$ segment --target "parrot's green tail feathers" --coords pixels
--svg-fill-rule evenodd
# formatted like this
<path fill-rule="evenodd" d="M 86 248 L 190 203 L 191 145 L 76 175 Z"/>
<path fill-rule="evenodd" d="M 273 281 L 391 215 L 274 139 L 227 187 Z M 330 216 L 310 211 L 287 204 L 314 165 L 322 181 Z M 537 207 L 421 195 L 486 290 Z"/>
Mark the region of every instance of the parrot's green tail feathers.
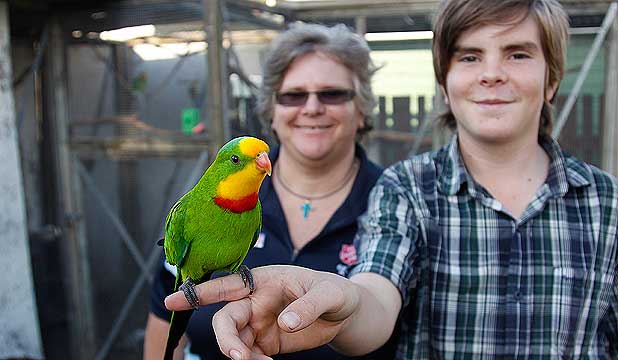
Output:
<path fill-rule="evenodd" d="M 174 351 L 178 345 L 180 340 L 188 325 L 191 316 L 194 310 L 181 311 L 173 311 L 170 321 L 170 325 L 168 333 L 168 337 L 165 350 L 164 360 L 172 360 Z M 181 275 L 180 277 L 180 270 L 175 281 L 174 291 L 178 291 L 182 284 Z M 199 283 L 209 280 L 213 272 L 208 272 L 199 281 Z"/>
<path fill-rule="evenodd" d="M 177 311 L 172 312 L 172 316 L 170 320 L 170 327 L 169 329 L 164 358 L 164 360 L 172 360 L 174 351 L 178 345 L 178 344 L 188 325 L 191 316 L 194 310 Z"/>

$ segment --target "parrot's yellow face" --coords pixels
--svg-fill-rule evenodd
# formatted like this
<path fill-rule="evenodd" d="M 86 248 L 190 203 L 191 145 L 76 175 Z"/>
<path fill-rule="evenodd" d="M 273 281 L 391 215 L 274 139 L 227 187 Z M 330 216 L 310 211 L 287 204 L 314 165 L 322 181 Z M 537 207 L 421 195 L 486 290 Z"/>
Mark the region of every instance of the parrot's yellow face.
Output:
<path fill-rule="evenodd" d="M 263 180 L 267 174 L 270 175 L 272 170 L 272 166 L 268 156 L 269 146 L 263 141 L 259 139 L 251 137 L 245 137 L 239 141 L 236 148 L 231 152 L 226 152 L 226 156 L 229 156 L 229 160 L 233 165 L 238 167 L 237 171 L 233 172 L 222 180 L 217 187 L 217 198 L 221 199 L 225 199 L 226 203 L 231 202 L 238 202 L 238 207 L 244 209 L 246 206 L 239 203 L 255 203 L 257 200 L 257 194 Z"/>
<path fill-rule="evenodd" d="M 247 137 L 240 140 L 238 144 L 238 147 L 241 153 L 247 156 L 252 158 L 256 158 L 259 153 L 263 152 L 268 153 L 269 151 L 269 147 L 267 143 L 259 139 L 251 137 Z"/>

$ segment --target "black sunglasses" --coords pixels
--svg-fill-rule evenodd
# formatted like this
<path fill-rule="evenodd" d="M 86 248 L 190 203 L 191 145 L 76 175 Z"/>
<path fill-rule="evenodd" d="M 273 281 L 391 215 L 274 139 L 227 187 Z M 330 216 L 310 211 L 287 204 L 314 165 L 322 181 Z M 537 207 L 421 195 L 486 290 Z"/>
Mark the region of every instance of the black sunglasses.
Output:
<path fill-rule="evenodd" d="M 326 89 L 313 92 L 303 91 L 294 91 L 279 93 L 276 94 L 276 99 L 277 103 L 283 106 L 301 106 L 305 104 L 310 94 L 315 94 L 321 103 L 327 105 L 337 105 L 342 104 L 353 99 L 356 91 L 348 89 Z"/>

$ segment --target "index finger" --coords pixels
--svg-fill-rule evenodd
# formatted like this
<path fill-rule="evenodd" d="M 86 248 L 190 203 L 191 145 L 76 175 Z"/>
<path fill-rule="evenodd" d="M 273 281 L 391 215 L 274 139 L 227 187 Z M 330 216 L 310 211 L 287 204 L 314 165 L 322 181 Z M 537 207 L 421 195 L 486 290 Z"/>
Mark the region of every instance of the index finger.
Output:
<path fill-rule="evenodd" d="M 239 274 L 229 274 L 231 275 L 210 280 L 196 286 L 195 290 L 198 297 L 200 305 L 207 305 L 223 301 L 234 301 L 245 297 L 249 294 L 249 290 L 243 282 Z M 182 291 L 178 291 L 165 298 L 165 305 L 168 310 L 178 311 L 192 309 Z M 259 280 L 256 275 L 257 271 L 252 272 L 257 289 L 259 286 Z"/>

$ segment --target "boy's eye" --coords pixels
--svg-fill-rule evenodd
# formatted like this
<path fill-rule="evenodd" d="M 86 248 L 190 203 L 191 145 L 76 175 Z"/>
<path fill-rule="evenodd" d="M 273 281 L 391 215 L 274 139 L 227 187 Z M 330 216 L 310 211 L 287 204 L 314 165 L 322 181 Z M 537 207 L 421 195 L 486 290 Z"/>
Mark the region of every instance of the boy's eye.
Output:
<path fill-rule="evenodd" d="M 473 55 L 466 55 L 468 56 L 464 56 L 460 57 L 460 61 L 465 62 L 473 62 L 477 60 L 477 57 Z"/>
<path fill-rule="evenodd" d="M 523 53 L 517 53 L 512 55 L 512 57 L 515 59 L 525 59 L 531 57 L 527 54 Z"/>

